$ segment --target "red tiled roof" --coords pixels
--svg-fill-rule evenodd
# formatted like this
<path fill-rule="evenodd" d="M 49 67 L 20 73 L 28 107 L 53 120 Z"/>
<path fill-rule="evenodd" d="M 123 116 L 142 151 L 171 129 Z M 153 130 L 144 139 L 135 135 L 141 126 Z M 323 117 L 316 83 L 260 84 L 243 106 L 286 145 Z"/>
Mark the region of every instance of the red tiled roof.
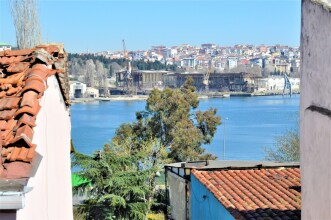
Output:
<path fill-rule="evenodd" d="M 40 108 L 39 101 L 47 87 L 46 81 L 49 76 L 56 75 L 60 86 L 65 103 L 69 106 L 69 81 L 67 71 L 67 55 L 62 45 L 41 45 L 31 49 L 17 50 L 0 52 L 0 154 L 0 178 L 10 179 L 25 178 L 29 177 L 32 167 L 31 163 L 35 156 L 36 145 L 32 143 L 33 135 L 33 129 L 36 125 L 35 120 Z"/>
<path fill-rule="evenodd" d="M 261 169 L 239 170 L 200 171 L 196 170 L 192 170 L 192 174 L 205 186 L 236 219 L 300 219 L 301 209 L 301 193 L 300 172 L 300 168 L 285 168 L 281 169 Z"/>

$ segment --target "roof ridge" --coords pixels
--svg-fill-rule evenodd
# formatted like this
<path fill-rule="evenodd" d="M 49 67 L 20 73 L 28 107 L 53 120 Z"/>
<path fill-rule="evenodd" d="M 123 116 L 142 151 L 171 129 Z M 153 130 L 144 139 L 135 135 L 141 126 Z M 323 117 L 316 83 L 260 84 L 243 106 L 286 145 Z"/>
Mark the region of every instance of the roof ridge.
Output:
<path fill-rule="evenodd" d="M 32 165 L 31 163 L 34 159 L 36 155 L 36 145 L 32 143 L 33 137 L 33 129 L 35 125 L 36 116 L 41 108 L 39 101 L 45 91 L 48 87 L 46 82 L 49 77 L 55 76 L 59 84 L 60 90 L 66 106 L 69 107 L 69 83 L 67 63 L 67 54 L 64 49 L 63 44 L 45 44 L 39 45 L 34 48 L 21 50 L 16 50 L 0 52 L 0 136 L 2 147 L 0 147 L 1 156 L 0 157 L 0 178 L 10 179 L 15 178 L 26 178 L 31 176 Z"/>

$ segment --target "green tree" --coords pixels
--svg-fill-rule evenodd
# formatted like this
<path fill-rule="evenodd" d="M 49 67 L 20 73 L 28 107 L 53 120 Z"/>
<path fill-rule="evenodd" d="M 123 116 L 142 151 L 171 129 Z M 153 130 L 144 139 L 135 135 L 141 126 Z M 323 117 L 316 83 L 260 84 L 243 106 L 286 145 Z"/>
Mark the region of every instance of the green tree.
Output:
<path fill-rule="evenodd" d="M 119 146 L 115 144 L 105 145 L 103 149 L 92 156 L 84 155 L 79 153 L 75 153 L 73 159 L 73 166 L 77 166 L 81 169 L 78 173 L 82 178 L 91 180 L 74 188 L 76 194 L 87 192 L 87 198 L 79 208 L 78 212 L 85 216 L 86 219 L 145 219 L 153 203 L 155 174 L 157 170 L 157 166 L 153 164 L 155 160 L 159 162 L 158 158 L 163 156 L 160 150 L 155 155 L 155 142 L 151 141 L 139 142 L 140 150 L 135 150 L 131 147 L 131 143 Z"/>
<path fill-rule="evenodd" d="M 146 111 L 136 112 L 136 122 L 130 125 L 123 125 L 119 130 L 114 139 L 119 145 L 137 138 L 139 140 L 147 140 L 152 139 L 158 141 L 158 145 L 165 149 L 169 153 L 169 157 L 175 161 L 185 161 L 203 159 L 215 159 L 216 157 L 209 154 L 205 154 L 205 150 L 201 145 L 210 143 L 216 131 L 217 126 L 221 124 L 220 117 L 216 115 L 217 110 L 212 108 L 206 111 L 192 111 L 199 106 L 199 101 L 193 85 L 193 79 L 189 78 L 180 89 L 173 89 L 167 88 L 162 91 L 158 90 L 153 90 L 147 100 Z"/>
<path fill-rule="evenodd" d="M 298 130 L 291 130 L 281 136 L 277 137 L 276 136 L 274 149 L 270 148 L 266 149 L 266 155 L 265 159 L 269 161 L 286 162 L 298 162 L 300 159 L 300 141 L 299 134 Z"/>
<path fill-rule="evenodd" d="M 213 137 L 220 122 L 220 117 L 216 115 L 216 109 L 212 108 L 206 111 L 192 111 L 198 107 L 199 101 L 191 78 L 185 82 L 182 88 L 173 90 L 168 88 L 162 91 L 154 89 L 147 100 L 146 111 L 136 112 L 136 122 L 122 124 L 117 130 L 110 145 L 106 145 L 103 150 L 92 156 L 88 156 L 76 153 L 73 160 L 73 165 L 81 168 L 79 175 L 83 178 L 91 180 L 92 189 L 87 183 L 75 188 L 75 191 L 88 190 L 89 194 L 87 199 L 81 209 L 91 219 L 109 219 L 113 217 L 117 219 L 144 219 L 156 202 L 156 196 L 155 185 L 156 173 L 162 169 L 164 164 L 174 161 L 184 161 L 202 159 L 215 159 L 214 155 L 206 154 L 201 144 L 209 144 Z"/>

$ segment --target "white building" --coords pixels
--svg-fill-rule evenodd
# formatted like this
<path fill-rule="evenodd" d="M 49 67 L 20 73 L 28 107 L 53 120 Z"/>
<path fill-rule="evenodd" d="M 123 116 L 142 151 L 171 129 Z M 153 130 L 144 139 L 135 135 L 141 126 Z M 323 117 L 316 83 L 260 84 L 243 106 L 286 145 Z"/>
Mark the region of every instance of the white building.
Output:
<path fill-rule="evenodd" d="M 79 98 L 83 98 L 86 92 L 86 88 L 87 88 L 86 84 L 81 82 L 75 81 L 71 81 L 70 84 L 70 99 Z"/>
<path fill-rule="evenodd" d="M 0 51 L 11 50 L 11 45 L 10 45 L 6 43 L 1 43 L 0 41 Z"/>
<path fill-rule="evenodd" d="M 230 59 L 230 56 L 227 60 L 227 62 L 229 69 L 233 69 L 233 68 L 237 67 L 238 63 L 238 62 L 237 58 L 233 58 L 231 57 Z"/>
<path fill-rule="evenodd" d="M 98 98 L 99 96 L 99 90 L 92 87 L 88 87 L 87 86 L 86 91 L 84 94 L 85 97 L 90 98 Z"/>
<path fill-rule="evenodd" d="M 171 57 L 175 57 L 177 54 L 177 49 L 172 48 L 171 50 L 170 48 L 170 55 Z"/>
<path fill-rule="evenodd" d="M 267 90 L 269 91 L 273 91 L 282 90 L 284 88 L 285 80 L 284 82 L 284 77 L 282 76 L 269 76 L 267 79 Z"/>
<path fill-rule="evenodd" d="M 259 79 L 258 86 L 258 91 L 279 91 L 284 89 L 285 82 L 284 77 L 285 76 L 270 76 L 267 78 L 263 78 Z M 289 76 L 289 80 L 291 84 L 292 90 L 299 90 L 300 88 L 300 79 L 298 78 L 290 78 Z"/>
<path fill-rule="evenodd" d="M 183 67 L 187 67 L 194 68 L 196 65 L 196 60 L 193 58 L 183 58 L 181 61 L 181 66 Z"/>
<path fill-rule="evenodd" d="M 300 78 L 289 78 L 290 84 L 291 82 L 292 90 L 299 90 L 300 88 Z"/>

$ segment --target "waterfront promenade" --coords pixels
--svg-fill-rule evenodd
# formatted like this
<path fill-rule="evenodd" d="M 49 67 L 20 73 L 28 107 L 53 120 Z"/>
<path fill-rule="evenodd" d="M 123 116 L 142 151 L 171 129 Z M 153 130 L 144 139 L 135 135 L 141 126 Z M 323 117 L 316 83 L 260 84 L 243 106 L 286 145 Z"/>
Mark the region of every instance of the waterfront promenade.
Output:
<path fill-rule="evenodd" d="M 199 93 L 199 97 L 200 99 L 211 98 L 221 98 L 236 97 L 240 97 L 261 96 L 267 96 L 282 95 L 284 91 L 280 90 L 276 90 L 278 91 L 271 91 L 255 92 L 251 93 L 239 92 L 207 92 L 209 93 L 203 92 Z M 104 101 L 124 101 L 143 100 L 147 100 L 148 96 L 149 95 L 113 95 L 109 97 L 89 98 L 76 98 L 71 100 L 72 103 L 83 103 L 87 102 Z M 300 90 L 295 90 L 294 89 L 293 94 L 300 94 Z M 288 93 L 285 94 L 288 95 Z"/>

